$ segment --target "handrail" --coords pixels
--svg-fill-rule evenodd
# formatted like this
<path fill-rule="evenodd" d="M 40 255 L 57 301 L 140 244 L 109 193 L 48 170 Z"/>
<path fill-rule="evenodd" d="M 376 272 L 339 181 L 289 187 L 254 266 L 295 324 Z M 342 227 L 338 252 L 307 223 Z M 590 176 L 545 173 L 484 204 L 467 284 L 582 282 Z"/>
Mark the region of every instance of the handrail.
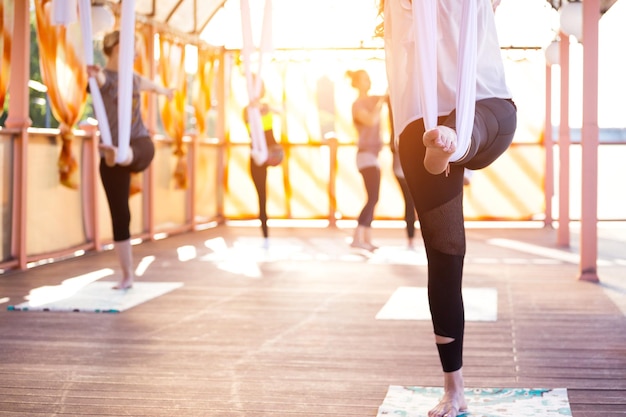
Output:
<path fill-rule="evenodd" d="M 190 232 L 222 223 L 226 220 L 254 218 L 254 211 L 233 212 L 233 198 L 240 199 L 241 186 L 229 191 L 223 180 L 219 161 L 224 160 L 229 171 L 247 175 L 248 151 L 249 143 L 225 143 L 216 138 L 196 138 L 189 134 L 183 139 L 188 146 L 190 190 L 172 190 L 167 188 L 171 168 L 168 151 L 174 143 L 166 137 L 156 135 L 157 156 L 151 168 L 152 182 L 144 181 L 145 193 L 158 197 L 153 204 L 147 204 L 152 199 L 134 200 L 134 213 L 144 221 L 133 229 L 132 239 L 151 240 L 164 236 Z M 3 247 L 6 252 L 8 241 L 22 242 L 0 258 L 0 273 L 12 270 L 29 268 L 44 263 L 105 249 L 112 241 L 107 223 L 108 209 L 99 190 L 98 158 L 93 133 L 77 130 L 75 134 L 81 154 L 81 190 L 69 191 L 56 186 L 53 179 L 46 179 L 46 188 L 40 192 L 61 196 L 82 193 L 81 199 L 72 198 L 66 203 L 81 215 L 80 219 L 63 219 L 62 213 L 47 214 L 55 221 L 69 221 L 75 230 L 77 221 L 84 229 L 83 241 L 72 241 L 61 248 L 51 243 L 43 246 L 48 249 L 35 254 L 32 249 L 32 220 L 42 208 L 38 199 L 43 198 L 33 182 L 32 171 L 26 171 L 23 178 L 13 178 L 13 165 L 20 159 L 10 156 L 18 150 L 14 145 L 21 136 L 21 129 L 0 128 L 0 147 L 5 147 L 4 152 L 10 163 L 3 164 L 0 187 L 9 187 L 8 196 L 0 213 L 5 225 L 15 223 L 22 212 L 25 216 L 25 231 L 15 227 L 10 232 L 3 230 Z M 319 195 L 327 194 L 328 204 L 318 212 L 324 213 L 330 227 L 335 226 L 339 217 L 353 218 L 344 211 L 347 206 L 359 206 L 361 201 L 345 195 L 346 186 L 357 196 L 362 187 L 352 159 L 355 145 L 332 139 L 321 142 L 311 143 L 287 143 L 285 164 L 294 164 L 289 172 L 296 178 L 306 175 L 315 183 L 325 188 L 314 191 Z M 542 143 L 514 143 L 510 154 L 516 167 L 509 164 L 506 177 L 499 174 L 493 178 L 508 193 L 515 193 L 520 184 L 509 178 L 514 169 L 529 175 L 526 181 L 534 181 L 542 190 L 544 173 L 532 155 L 543 155 Z M 42 172 L 56 172 L 55 159 L 58 154 L 58 144 L 53 140 L 59 133 L 57 129 L 28 128 L 25 159 L 29 170 L 36 169 Z M 402 197 L 388 187 L 395 187 L 390 164 L 383 166 L 384 191 L 394 200 Z M 377 213 L 377 220 L 401 220 L 400 212 L 392 213 Z M 301 166 L 312 155 L 323 162 L 323 166 Z M 16 190 L 20 192 L 31 212 L 20 206 L 20 199 L 14 200 Z M 605 144 L 601 146 L 618 146 L 619 152 L 610 151 L 611 156 L 626 150 L 625 143 Z M 384 164 L 390 161 L 388 148 L 381 155 Z M 287 217 L 277 216 L 273 218 L 297 219 L 288 209 Z M 208 201 L 213 207 L 198 206 L 200 201 Z M 467 198 L 476 197 L 477 189 L 467 193 Z M 516 196 L 512 201 L 524 201 L 528 196 Z M 46 209 L 54 210 L 60 204 L 56 202 Z M 379 205 L 384 210 L 389 201 L 382 201 Z M 292 189 L 302 192 L 297 184 L 291 184 Z M 514 181 L 511 186 L 500 184 L 504 181 Z M 173 213 L 167 212 L 169 205 L 175 208 Z M 31 160 L 43 154 L 44 160 Z M 404 206 L 400 199 L 394 207 Z M 46 234 L 34 238 L 47 239 Z M 322 154 L 316 149 L 327 148 Z M 283 180 L 275 182 L 280 188 Z M 245 197 L 246 205 L 252 199 Z M 317 201 L 305 204 L 321 204 Z M 537 210 L 536 215 L 541 215 L 541 210 Z M 19 237 L 12 233 L 23 233 Z M 579 144 L 572 144 L 573 150 Z"/>

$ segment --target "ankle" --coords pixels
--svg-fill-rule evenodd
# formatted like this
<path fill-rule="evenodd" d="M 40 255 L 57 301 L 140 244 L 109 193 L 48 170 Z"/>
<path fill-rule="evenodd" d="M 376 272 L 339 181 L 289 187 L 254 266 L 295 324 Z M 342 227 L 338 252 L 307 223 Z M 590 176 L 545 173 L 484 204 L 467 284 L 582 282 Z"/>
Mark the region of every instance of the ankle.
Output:
<path fill-rule="evenodd" d="M 444 372 L 444 388 L 445 392 L 452 392 L 456 393 L 463 394 L 464 388 L 464 381 L 461 368 L 459 370 L 452 372 Z"/>

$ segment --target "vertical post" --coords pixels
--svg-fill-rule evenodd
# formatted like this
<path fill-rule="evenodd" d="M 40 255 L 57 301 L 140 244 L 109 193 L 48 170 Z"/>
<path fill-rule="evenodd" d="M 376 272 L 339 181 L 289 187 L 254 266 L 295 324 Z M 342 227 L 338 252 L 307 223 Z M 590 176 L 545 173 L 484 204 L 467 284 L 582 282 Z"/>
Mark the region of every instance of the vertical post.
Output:
<path fill-rule="evenodd" d="M 329 147 L 329 183 L 328 187 L 329 209 L 328 217 L 329 223 L 329 227 L 335 227 L 336 225 L 337 204 L 336 197 L 337 162 L 338 154 L 338 139 L 333 137 L 328 139 L 327 143 Z"/>
<path fill-rule="evenodd" d="M 143 231 L 148 233 L 150 239 L 153 239 L 155 234 L 154 207 L 155 203 L 154 199 L 155 191 L 154 193 L 155 182 L 153 170 L 153 164 L 149 165 L 148 169 L 144 170 L 142 175 L 144 176 L 143 181 Z M 156 72 L 155 65 L 155 55 L 154 44 L 156 33 L 154 24 L 149 24 L 149 40 L 146 46 L 147 48 L 146 53 L 149 64 L 148 69 L 148 76 L 151 80 L 155 79 Z M 157 126 L 157 118 L 156 116 L 158 111 L 157 98 L 155 94 L 151 94 L 148 101 L 147 118 L 147 126 L 152 135 L 155 135 Z"/>
<path fill-rule="evenodd" d="M 24 1 L 15 1 L 14 8 L 13 43 L 11 50 L 11 81 L 9 85 L 9 102 L 8 117 L 5 123 L 6 127 L 18 130 L 17 136 L 14 141 L 14 156 L 12 200 L 13 219 L 12 224 L 12 256 L 17 259 L 19 269 L 26 269 L 27 265 L 26 219 L 27 215 L 27 163 L 28 129 L 32 123 L 29 117 L 29 93 L 28 89 L 30 49 L 30 2 Z"/>
<path fill-rule="evenodd" d="M 570 189 L 570 142 L 571 144 L 569 121 L 569 54 L 570 44 L 568 35 L 562 32 L 560 34 L 560 56 L 559 60 L 561 69 L 560 108 L 561 108 L 559 132 L 559 190 L 559 215 L 557 237 L 557 245 L 563 247 L 570 247 L 570 232 L 569 228 L 570 218 Z"/>
<path fill-rule="evenodd" d="M 217 102 L 217 110 L 216 133 L 218 140 L 217 173 L 216 179 L 217 181 L 216 187 L 217 191 L 217 216 L 222 219 L 224 218 L 225 208 L 224 210 L 225 188 L 226 184 L 225 181 L 227 148 L 226 137 L 226 116 L 228 107 L 227 102 L 228 99 L 227 94 L 230 76 L 232 55 L 222 49 L 220 56 L 221 61 L 218 68 L 216 88 Z"/>
<path fill-rule="evenodd" d="M 85 133 L 83 144 L 83 180 L 83 189 L 85 205 L 85 226 L 87 238 L 93 242 L 93 246 L 96 251 L 102 251 L 102 234 L 99 226 L 100 208 L 98 196 L 99 184 L 99 157 L 98 146 L 99 138 L 97 126 L 88 123 L 84 123 L 79 126 Z"/>
<path fill-rule="evenodd" d="M 584 0 L 583 5 L 583 117 L 581 140 L 582 152 L 582 184 L 581 240 L 580 279 L 585 281 L 598 282 L 597 267 L 598 243 L 597 245 L 598 163 L 599 131 L 598 124 L 598 83 L 599 73 L 598 68 L 599 30 L 600 7 L 599 0 Z"/>
<path fill-rule="evenodd" d="M 553 222 L 552 211 L 552 199 L 554 195 L 554 144 L 552 124 L 552 64 L 546 63 L 546 80 L 545 103 L 545 116 L 544 147 L 546 160 L 545 165 L 544 191 L 545 201 L 545 210 L 544 227 L 551 227 Z"/>
<path fill-rule="evenodd" d="M 187 170 L 189 178 L 188 191 L 188 208 L 189 224 L 192 231 L 195 230 L 196 224 L 196 195 L 197 161 L 199 153 L 199 136 L 197 132 L 190 135 L 191 143 L 188 149 L 187 157 L 189 161 L 189 165 Z"/>

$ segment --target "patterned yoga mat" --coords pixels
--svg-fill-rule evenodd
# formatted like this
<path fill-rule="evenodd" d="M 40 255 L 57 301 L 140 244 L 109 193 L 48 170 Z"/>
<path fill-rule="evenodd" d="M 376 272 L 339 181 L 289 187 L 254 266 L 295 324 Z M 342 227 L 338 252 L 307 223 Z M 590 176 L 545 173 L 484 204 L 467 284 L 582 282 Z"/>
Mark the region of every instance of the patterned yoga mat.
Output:
<path fill-rule="evenodd" d="M 562 388 L 552 389 L 535 388 L 531 389 L 519 388 L 481 388 L 479 389 L 466 389 L 465 394 L 468 405 L 468 412 L 460 415 L 466 417 L 555 417 L 572 416 L 566 389 Z M 443 394 L 443 388 L 390 386 L 383 403 L 379 408 L 377 417 L 426 417 L 429 410 L 435 406 Z"/>

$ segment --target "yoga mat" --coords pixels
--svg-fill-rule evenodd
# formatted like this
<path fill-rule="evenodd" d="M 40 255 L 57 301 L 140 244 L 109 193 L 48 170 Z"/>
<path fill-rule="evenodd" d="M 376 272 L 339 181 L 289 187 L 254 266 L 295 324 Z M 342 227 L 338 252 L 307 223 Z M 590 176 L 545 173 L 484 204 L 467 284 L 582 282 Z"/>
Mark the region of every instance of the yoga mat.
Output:
<path fill-rule="evenodd" d="M 182 286 L 181 282 L 135 282 L 132 288 L 127 290 L 115 290 L 111 288 L 116 284 L 112 281 L 97 281 L 78 288 L 63 288 L 64 285 L 38 288 L 35 294 L 31 291 L 29 300 L 20 304 L 9 306 L 7 310 L 16 311 L 40 311 L 73 312 L 118 313 L 126 310 L 167 293 Z"/>
<path fill-rule="evenodd" d="M 430 320 L 431 317 L 429 307 L 426 287 L 399 287 L 392 295 L 387 302 L 376 315 L 376 319 L 385 320 Z M 463 296 L 466 321 L 497 321 L 497 290 L 494 288 L 463 288 Z"/>
<path fill-rule="evenodd" d="M 466 389 L 465 394 L 468 405 L 468 411 L 460 416 L 471 417 L 555 417 L 572 416 L 566 389 L 562 388 L 551 389 L 541 388 L 481 388 L 479 389 Z M 377 417 L 401 416 L 406 417 L 426 417 L 429 410 L 436 406 L 443 393 L 443 388 L 398 386 L 390 386 L 383 403 L 379 408 Z"/>

